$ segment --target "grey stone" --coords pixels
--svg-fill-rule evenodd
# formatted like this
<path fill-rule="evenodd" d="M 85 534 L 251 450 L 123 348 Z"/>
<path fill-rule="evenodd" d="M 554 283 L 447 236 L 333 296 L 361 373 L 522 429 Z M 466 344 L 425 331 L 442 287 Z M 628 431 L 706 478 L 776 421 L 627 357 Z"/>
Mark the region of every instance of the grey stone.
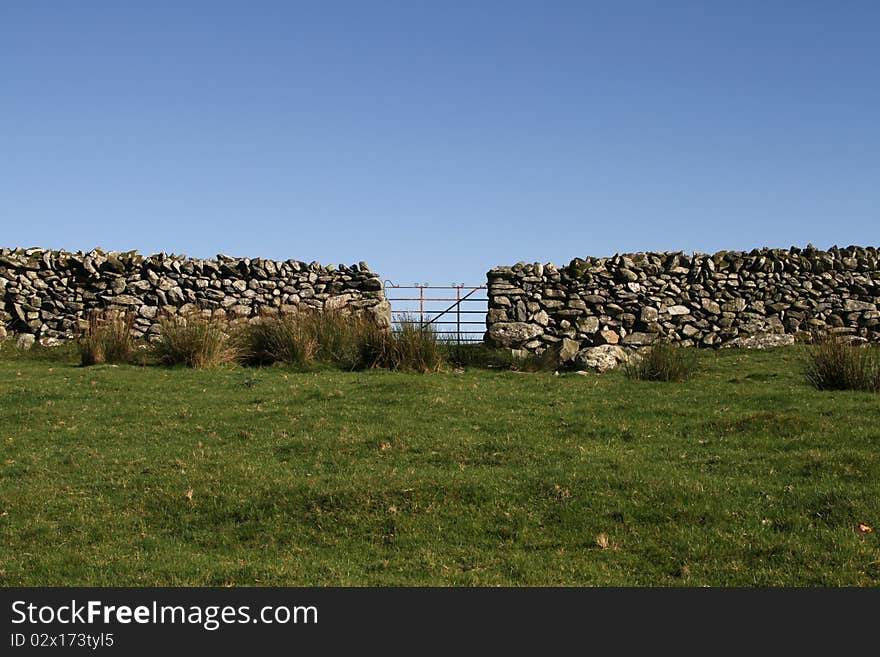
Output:
<path fill-rule="evenodd" d="M 576 320 L 576 326 L 579 331 L 588 334 L 595 334 L 599 329 L 600 324 L 598 318 L 594 316 L 586 316 L 588 317 L 583 317 Z"/>
<path fill-rule="evenodd" d="M 743 299 L 737 299 L 732 301 L 726 302 L 721 306 L 723 312 L 727 312 L 738 313 L 743 311 L 746 307 L 746 301 Z"/>
<path fill-rule="evenodd" d="M 847 299 L 844 303 L 844 309 L 846 312 L 861 311 L 876 311 L 877 307 L 876 304 L 852 299 Z"/>
<path fill-rule="evenodd" d="M 788 334 L 768 334 L 757 334 L 749 336 L 738 337 L 722 345 L 722 348 L 757 349 L 759 350 L 792 345 L 795 343 L 795 336 Z"/>
<path fill-rule="evenodd" d="M 613 345 L 619 343 L 620 337 L 618 333 L 611 329 L 606 329 L 601 330 L 597 335 L 596 341 L 601 344 L 609 344 Z"/>
<path fill-rule="evenodd" d="M 627 362 L 629 358 L 627 354 L 622 348 L 615 345 L 608 344 L 600 346 L 590 347 L 578 351 L 572 360 L 572 364 L 575 369 L 583 371 L 593 371 L 599 373 L 603 373 L 618 366 Z"/>
<path fill-rule="evenodd" d="M 114 297 L 112 302 L 117 305 L 136 306 L 140 306 L 143 302 L 139 299 L 131 295 L 126 295 L 125 294 Z"/>
<path fill-rule="evenodd" d="M 780 334 L 784 333 L 784 326 L 781 320 L 777 317 L 769 317 L 760 319 L 753 320 L 746 323 L 741 326 L 741 331 L 750 335 L 758 335 L 767 333 Z"/>
<path fill-rule="evenodd" d="M 716 302 L 709 299 L 701 299 L 702 308 L 706 311 L 712 314 L 716 315 L 720 315 L 722 311 L 720 305 Z"/>
<path fill-rule="evenodd" d="M 635 346 L 648 345 L 652 344 L 658 339 L 658 334 L 652 333 L 634 332 L 626 335 L 623 339 L 623 344 Z"/>
<path fill-rule="evenodd" d="M 559 359 L 561 363 L 566 363 L 574 358 L 581 346 L 579 341 L 563 337 L 559 353 Z"/>
<path fill-rule="evenodd" d="M 391 327 L 391 304 L 385 299 L 369 307 L 368 312 L 372 319 L 380 328 L 387 329 Z"/>
<path fill-rule="evenodd" d="M 167 291 L 175 287 L 177 284 L 175 280 L 168 277 L 164 276 L 159 279 L 158 285 L 158 289 L 163 291 Z"/>
<path fill-rule="evenodd" d="M 533 321 L 541 326 L 546 327 L 549 323 L 550 318 L 548 314 L 542 309 L 533 316 Z"/>
<path fill-rule="evenodd" d="M 532 339 L 543 333 L 543 328 L 533 323 L 517 322 L 503 322 L 492 325 L 487 332 L 488 340 L 498 346 L 508 348 L 517 348 Z"/>
<path fill-rule="evenodd" d="M 180 287 L 175 286 L 166 292 L 166 297 L 169 303 L 173 305 L 179 305 L 184 303 L 186 299 L 185 295 Z"/>
<path fill-rule="evenodd" d="M 701 342 L 706 346 L 712 346 L 720 341 L 719 337 L 716 333 L 708 332 L 703 337 Z"/>

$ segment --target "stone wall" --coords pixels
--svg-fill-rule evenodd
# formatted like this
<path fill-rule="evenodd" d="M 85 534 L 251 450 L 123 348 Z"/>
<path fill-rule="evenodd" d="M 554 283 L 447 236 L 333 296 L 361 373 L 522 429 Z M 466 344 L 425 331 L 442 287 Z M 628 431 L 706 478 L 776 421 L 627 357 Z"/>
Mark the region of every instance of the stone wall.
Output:
<path fill-rule="evenodd" d="M 301 308 L 334 309 L 371 313 L 381 325 L 390 325 L 390 307 L 385 299 L 382 279 L 364 264 L 334 267 L 292 260 L 280 261 L 228 257 L 223 255 L 204 260 L 164 254 L 142 256 L 135 252 L 103 252 L 99 250 L 72 253 L 39 249 L 0 249 L 0 332 L 30 333 L 41 339 L 74 337 L 81 323 L 93 309 L 114 308 L 129 310 L 135 317 L 134 330 L 137 336 L 149 337 L 158 331 L 158 319 L 163 313 L 182 314 L 198 310 L 224 311 L 233 317 L 251 318 L 265 312 L 293 312 Z"/>
<path fill-rule="evenodd" d="M 804 249 L 719 252 L 715 254 L 641 253 L 574 260 L 566 267 L 520 263 L 511 267 L 497 267 L 488 272 L 487 340 L 497 345 L 539 353 L 553 346 L 567 355 L 580 348 L 606 344 L 619 344 L 639 347 L 663 338 L 689 347 L 751 346 L 767 334 L 787 337 L 774 341 L 779 345 L 817 330 L 850 336 L 853 341 L 880 341 L 880 272 L 877 248 L 852 247 L 822 251 L 809 246 Z"/>

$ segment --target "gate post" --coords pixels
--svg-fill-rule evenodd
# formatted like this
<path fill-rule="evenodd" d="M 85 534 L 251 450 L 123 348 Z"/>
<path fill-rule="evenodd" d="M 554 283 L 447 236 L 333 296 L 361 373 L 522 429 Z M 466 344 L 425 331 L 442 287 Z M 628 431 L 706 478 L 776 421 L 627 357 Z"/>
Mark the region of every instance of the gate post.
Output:
<path fill-rule="evenodd" d="M 460 294 L 461 290 L 461 286 L 456 286 L 456 323 L 457 329 L 456 333 L 457 337 L 457 344 L 461 346 L 461 296 Z"/>

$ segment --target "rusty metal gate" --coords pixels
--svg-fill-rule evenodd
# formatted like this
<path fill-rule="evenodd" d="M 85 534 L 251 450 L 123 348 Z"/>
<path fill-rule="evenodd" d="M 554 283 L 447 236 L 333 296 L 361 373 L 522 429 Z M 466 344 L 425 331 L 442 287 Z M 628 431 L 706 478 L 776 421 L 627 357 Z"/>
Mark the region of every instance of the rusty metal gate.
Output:
<path fill-rule="evenodd" d="M 455 284 L 447 286 L 433 286 L 426 284 L 398 285 L 386 280 L 385 284 L 386 298 L 390 303 L 393 326 L 398 328 L 406 323 L 431 327 L 444 339 L 458 344 L 480 342 L 485 332 L 488 302 L 485 285 L 475 285 Z"/>

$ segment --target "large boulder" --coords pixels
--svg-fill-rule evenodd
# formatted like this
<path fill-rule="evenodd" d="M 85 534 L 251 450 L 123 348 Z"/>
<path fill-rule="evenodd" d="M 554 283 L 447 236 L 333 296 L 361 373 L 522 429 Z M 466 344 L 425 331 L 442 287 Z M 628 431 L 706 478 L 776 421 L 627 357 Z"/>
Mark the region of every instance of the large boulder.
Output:
<path fill-rule="evenodd" d="M 391 307 L 389 301 L 384 300 L 374 305 L 369 307 L 367 311 L 378 326 L 386 329 L 391 327 Z"/>
<path fill-rule="evenodd" d="M 599 373 L 603 373 L 629 361 L 630 357 L 624 349 L 616 345 L 608 344 L 592 347 L 590 347 L 580 350 L 571 362 L 575 370 L 584 371 L 593 371 Z"/>
<path fill-rule="evenodd" d="M 543 328 L 535 324 L 523 322 L 502 322 L 493 324 L 487 332 L 487 338 L 489 342 L 496 346 L 508 348 L 518 348 L 543 333 Z"/>

